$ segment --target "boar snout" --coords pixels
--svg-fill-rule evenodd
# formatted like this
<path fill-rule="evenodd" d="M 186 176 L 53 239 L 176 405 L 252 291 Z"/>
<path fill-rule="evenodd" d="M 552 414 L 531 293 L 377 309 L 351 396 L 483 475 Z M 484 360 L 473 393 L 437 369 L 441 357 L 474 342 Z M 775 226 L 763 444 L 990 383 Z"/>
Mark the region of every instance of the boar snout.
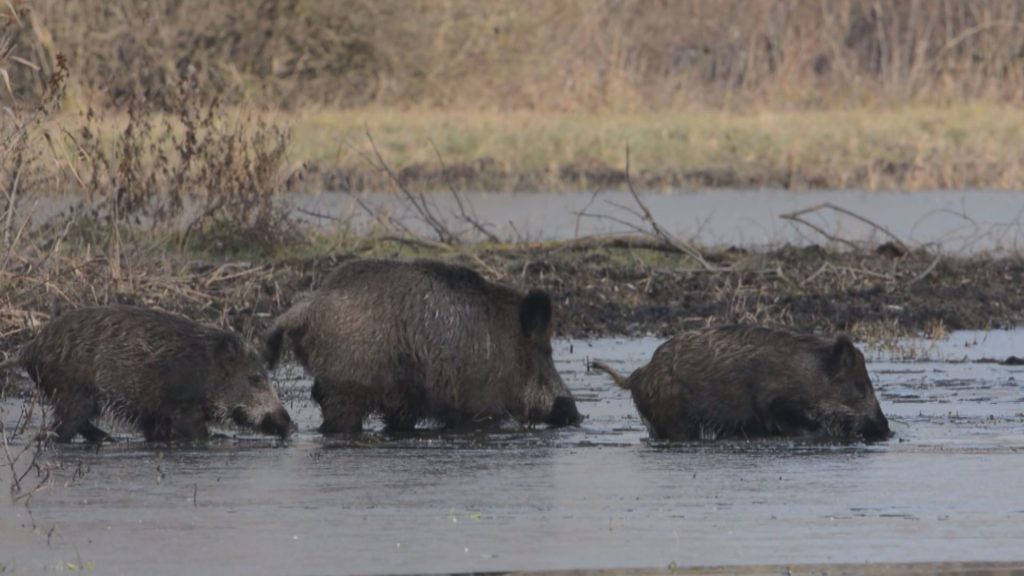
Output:
<path fill-rule="evenodd" d="M 278 436 L 282 438 L 286 438 L 296 431 L 297 427 L 293 422 L 285 409 L 281 407 L 276 410 L 266 415 L 261 419 L 257 428 L 261 432 L 265 434 Z"/>
<path fill-rule="evenodd" d="M 858 433 L 865 441 L 869 442 L 884 441 L 891 437 L 892 434 L 887 419 L 879 407 L 874 415 L 864 419 L 861 424 Z"/>
<path fill-rule="evenodd" d="M 577 409 L 575 401 L 572 397 L 561 396 L 555 398 L 551 411 L 545 419 L 546 423 L 552 426 L 557 426 L 578 425 L 582 419 Z"/>
<path fill-rule="evenodd" d="M 237 406 L 231 412 L 231 419 L 238 425 L 253 428 L 264 434 L 286 438 L 297 429 L 284 407 L 279 407 L 261 417 L 252 415 L 245 407 Z"/>

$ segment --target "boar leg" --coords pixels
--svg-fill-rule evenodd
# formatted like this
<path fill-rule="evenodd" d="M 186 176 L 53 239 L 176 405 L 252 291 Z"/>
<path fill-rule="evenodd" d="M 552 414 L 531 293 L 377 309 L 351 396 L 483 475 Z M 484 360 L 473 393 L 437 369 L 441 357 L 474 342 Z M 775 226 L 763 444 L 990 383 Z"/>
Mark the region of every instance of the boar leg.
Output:
<path fill-rule="evenodd" d="M 386 395 L 381 404 L 385 426 L 388 431 L 397 432 L 409 432 L 413 431 L 421 417 L 420 408 L 427 404 L 427 399 L 423 387 L 411 382 L 404 385 L 400 385 L 396 391 Z"/>
<path fill-rule="evenodd" d="M 363 421 L 369 410 L 368 394 L 361 384 L 349 381 L 335 386 L 317 380 L 314 384 L 313 397 L 321 407 L 323 422 L 319 431 L 324 434 L 357 434 L 361 432 Z"/>
<path fill-rule="evenodd" d="M 110 435 L 90 422 L 86 421 L 77 431 L 89 442 L 96 443 L 101 443 L 114 440 Z"/>
<path fill-rule="evenodd" d="M 319 379 L 314 379 L 313 385 L 311 389 L 311 397 L 318 405 L 322 405 L 324 400 L 324 389 L 323 385 Z"/>
<path fill-rule="evenodd" d="M 95 402 L 90 399 L 82 398 L 80 394 L 74 394 L 56 399 L 54 413 L 55 419 L 54 431 L 59 442 L 70 443 L 96 413 Z"/>
<path fill-rule="evenodd" d="M 820 427 L 820 423 L 812 419 L 805 404 L 796 400 L 786 399 L 777 399 L 770 404 L 771 421 L 778 433 L 787 436 L 796 436 L 803 435 L 817 431 Z"/>
<path fill-rule="evenodd" d="M 208 440 L 209 436 L 209 431 L 207 427 L 205 411 L 200 407 L 194 408 L 184 408 L 175 412 L 171 419 L 171 434 L 173 438 L 178 440 L 199 442 Z"/>
<path fill-rule="evenodd" d="M 393 432 L 410 432 L 414 430 L 416 425 L 419 420 L 419 415 L 417 411 L 404 406 L 401 406 L 394 409 L 389 410 L 384 413 L 383 417 L 386 429 Z"/>
<path fill-rule="evenodd" d="M 157 413 L 150 413 L 142 416 L 139 421 L 141 427 L 144 435 L 147 442 L 165 442 L 170 440 L 171 434 L 171 421 L 166 415 Z"/>

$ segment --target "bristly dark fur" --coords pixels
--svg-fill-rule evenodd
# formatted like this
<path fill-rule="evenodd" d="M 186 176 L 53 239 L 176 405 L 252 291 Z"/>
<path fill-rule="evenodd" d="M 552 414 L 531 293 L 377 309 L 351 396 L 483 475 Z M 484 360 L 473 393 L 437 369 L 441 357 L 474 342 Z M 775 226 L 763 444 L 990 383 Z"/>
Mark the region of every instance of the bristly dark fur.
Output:
<path fill-rule="evenodd" d="M 265 358 L 271 364 L 277 360 L 284 339 L 290 341 L 298 359 L 315 377 L 314 398 L 322 407 L 324 432 L 358 432 L 367 414 L 379 412 L 391 430 L 409 430 L 422 420 L 435 420 L 450 426 L 511 416 L 522 422 L 574 423 L 580 420 L 570 393 L 555 370 L 551 355 L 552 307 L 549 295 L 536 290 L 525 297 L 510 289 L 489 282 L 468 268 L 431 261 L 355 260 L 340 265 L 316 292 L 284 313 L 266 335 Z"/>
<path fill-rule="evenodd" d="M 202 325 L 182 317 L 157 310 L 127 306 L 103 306 L 70 311 L 53 320 L 18 353 L 18 362 L 54 406 L 56 438 L 67 443 L 80 433 L 90 441 L 101 441 L 109 436 L 90 422 L 107 409 L 122 419 L 139 424 L 148 440 L 201 439 L 207 437 L 207 421 L 228 419 L 285 437 L 293 426 L 256 353 L 237 334 Z"/>
<path fill-rule="evenodd" d="M 877 401 L 861 352 L 844 336 L 830 339 L 782 330 L 748 326 L 727 326 L 684 333 L 662 344 L 655 352 L 650 362 L 625 379 L 604 363 L 594 362 L 590 366 L 608 373 L 621 386 L 630 390 L 636 405 L 653 437 L 680 440 L 812 435 L 843 438 L 886 439 L 890 433 L 887 421 Z"/>

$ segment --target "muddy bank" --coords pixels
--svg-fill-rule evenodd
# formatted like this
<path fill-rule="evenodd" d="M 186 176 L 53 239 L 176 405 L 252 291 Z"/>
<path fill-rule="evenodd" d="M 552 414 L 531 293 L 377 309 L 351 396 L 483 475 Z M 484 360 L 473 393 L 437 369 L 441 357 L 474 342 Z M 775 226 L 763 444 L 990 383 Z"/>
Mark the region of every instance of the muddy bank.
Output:
<path fill-rule="evenodd" d="M 912 190 L 926 187 L 920 184 L 922 167 L 912 162 L 878 158 L 868 164 L 849 170 L 838 171 L 815 165 L 788 164 L 778 165 L 767 163 L 755 166 L 709 165 L 686 170 L 669 167 L 639 170 L 629 175 L 635 187 L 648 190 L 713 189 L 756 189 L 763 188 L 789 190 L 876 189 Z M 622 166 L 615 166 L 594 158 L 571 161 L 539 171 L 519 170 L 488 155 L 470 160 L 445 164 L 437 162 L 419 162 L 410 164 L 395 173 L 409 190 L 430 192 L 450 189 L 510 192 L 618 190 L 627 188 L 627 174 Z M 371 167 L 336 166 L 331 162 L 313 162 L 306 164 L 305 184 L 312 190 L 379 192 L 394 191 L 394 183 L 388 175 Z M 956 188 L 1003 188 L 989 164 L 966 160 L 945 165 L 941 168 L 955 176 Z"/>
<path fill-rule="evenodd" d="M 550 291 L 558 305 L 558 336 L 582 338 L 609 335 L 664 335 L 710 323 L 747 322 L 795 326 L 802 329 L 851 331 L 860 337 L 1016 326 L 1024 321 L 1024 260 L 1019 256 L 940 256 L 922 251 L 901 255 L 890 246 L 874 251 L 837 251 L 816 246 L 758 251 L 731 248 L 703 251 L 710 270 L 698 265 L 687 256 L 647 244 L 641 246 L 621 239 L 444 248 L 393 240 L 363 241 L 314 255 L 210 261 L 195 255 L 139 250 L 123 257 L 114 279 L 110 261 L 102 256 L 62 263 L 24 259 L 7 272 L 0 316 L 0 345 L 5 352 L 13 350 L 54 313 L 79 306 L 115 302 L 157 306 L 215 324 L 230 326 L 250 336 L 260 333 L 271 319 L 304 292 L 315 288 L 332 268 L 345 259 L 363 257 L 429 257 L 462 263 L 499 282 L 523 289 L 536 286 Z"/>
<path fill-rule="evenodd" d="M 462 190 L 484 190 L 508 192 L 535 192 L 540 190 L 585 191 L 596 189 L 625 189 L 627 177 L 625 170 L 595 159 L 569 162 L 543 171 L 524 171 L 512 169 L 491 157 L 483 157 L 472 160 L 445 165 L 435 162 L 414 163 L 399 170 L 397 175 L 408 189 L 427 191 L 445 190 L 452 186 Z M 742 171 L 732 167 L 709 167 L 693 170 L 642 170 L 630 176 L 634 184 L 642 189 L 665 190 L 708 188 L 832 189 L 843 187 L 867 187 L 869 174 L 866 170 L 851 181 L 847 176 L 830 178 L 824 174 L 806 175 L 788 170 L 784 172 L 772 170 Z M 339 191 L 353 190 L 375 192 L 392 191 L 395 185 L 389 176 L 369 167 L 365 168 L 340 167 L 322 163 L 310 163 L 307 168 L 316 189 Z M 904 183 L 906 174 L 894 174 L 891 182 Z"/>

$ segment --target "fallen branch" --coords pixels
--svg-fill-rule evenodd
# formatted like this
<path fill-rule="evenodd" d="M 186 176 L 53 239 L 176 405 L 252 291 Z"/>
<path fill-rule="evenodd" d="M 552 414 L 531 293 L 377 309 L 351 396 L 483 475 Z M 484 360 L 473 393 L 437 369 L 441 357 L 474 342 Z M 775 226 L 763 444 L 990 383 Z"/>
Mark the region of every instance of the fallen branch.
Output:
<path fill-rule="evenodd" d="M 644 219 L 650 226 L 655 236 L 659 238 L 667 244 L 672 246 L 682 253 L 691 257 L 707 271 L 716 268 L 706 261 L 700 251 L 695 247 L 678 239 L 662 227 L 653 216 L 651 212 L 640 198 L 632 183 L 630 167 L 630 148 L 626 146 L 626 157 L 625 172 L 627 187 L 641 211 Z"/>
<path fill-rule="evenodd" d="M 405 199 L 409 202 L 419 215 L 422 220 L 432 228 L 440 241 L 445 244 L 456 245 L 460 243 L 458 239 L 431 209 L 424 195 L 412 193 L 387 163 L 379 150 L 367 125 L 365 131 L 366 138 L 370 144 L 376 161 L 364 153 L 360 153 L 371 165 L 384 172 L 400 191 Z"/>
<path fill-rule="evenodd" d="M 927 268 L 908 282 L 907 287 L 912 286 L 925 278 L 934 271 L 942 259 L 942 255 L 938 254 Z"/>
<path fill-rule="evenodd" d="M 472 216 L 468 214 L 465 207 L 466 203 L 461 196 L 455 187 L 449 176 L 448 169 L 440 151 L 432 139 L 427 141 L 429 141 L 441 165 L 442 173 L 452 195 L 459 209 L 459 217 L 483 235 L 489 240 L 494 243 L 499 243 L 502 241 L 497 236 L 488 230 L 480 221 L 470 203 L 469 210 L 473 212 Z"/>
<path fill-rule="evenodd" d="M 856 213 L 829 202 L 824 202 L 796 211 L 780 215 L 780 218 L 801 224 L 808 227 L 817 232 L 831 241 L 844 244 L 856 250 L 861 247 L 848 240 L 829 233 L 819 226 L 803 218 L 804 215 L 824 210 L 831 210 L 855 219 L 879 231 L 891 239 L 904 255 L 910 251 L 907 245 L 897 236 L 885 227 L 878 224 Z"/>

